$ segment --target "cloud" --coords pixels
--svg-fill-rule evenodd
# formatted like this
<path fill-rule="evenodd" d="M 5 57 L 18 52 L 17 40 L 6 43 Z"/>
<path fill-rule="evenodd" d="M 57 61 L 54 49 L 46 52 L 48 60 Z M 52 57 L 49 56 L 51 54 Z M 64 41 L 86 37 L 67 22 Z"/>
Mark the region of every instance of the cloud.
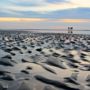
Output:
<path fill-rule="evenodd" d="M 42 18 L 90 18 L 89 15 L 90 17 L 90 0 L 4 0 L 0 1 L 0 16 L 9 17 L 21 17 L 25 18 L 23 17 Z"/>
<path fill-rule="evenodd" d="M 53 1 L 49 0 L 49 3 L 48 0 L 15 0 L 17 1 L 11 0 L 12 4 L 12 5 L 9 6 L 5 5 L 7 6 L 3 8 L 6 8 L 10 10 L 19 11 L 30 11 L 42 13 L 52 12 L 53 11 L 62 10 L 76 8 L 84 7 L 85 8 L 90 8 L 90 0 L 64 0 L 62 4 L 61 2 L 63 1 L 61 0 L 59 0 L 58 3 L 55 3 L 55 0 L 51 0 Z"/>
<path fill-rule="evenodd" d="M 68 23 L 90 23 L 90 19 L 60 19 L 58 20 L 57 21 L 57 22 L 61 22 Z"/>
<path fill-rule="evenodd" d="M 0 21 L 1 22 L 56 22 L 69 23 L 86 23 L 84 22 L 90 23 L 90 19 L 53 19 L 39 18 L 16 18 L 4 17 L 2 18 L 1 16 Z"/>
<path fill-rule="evenodd" d="M 65 3 L 61 4 L 59 3 L 57 4 L 48 4 L 44 6 L 25 6 L 27 7 L 23 6 L 16 6 L 16 5 L 5 7 L 3 8 L 6 8 L 10 10 L 19 11 L 30 11 L 42 13 L 45 13 L 53 11 L 62 10 L 66 9 L 77 8 L 77 6 L 73 4 L 69 3 Z"/>
<path fill-rule="evenodd" d="M 11 17 L 26 18 L 44 18 L 55 19 L 53 18 L 62 19 L 68 19 L 66 18 L 73 19 L 90 19 L 90 8 L 75 8 L 75 9 L 61 10 L 50 12 L 46 13 L 42 13 L 30 11 L 15 11 L 9 10 L 11 11 L 7 10 L 4 10 L 0 11 L 0 17 Z"/>
<path fill-rule="evenodd" d="M 5 17 L 7 18 L 2 17 L 4 18 L 0 18 L 0 29 L 13 29 L 11 30 L 16 29 L 67 29 L 68 26 L 73 26 L 75 30 L 76 29 L 88 29 L 89 31 L 90 27 L 90 19 L 54 19 L 40 18 L 11 18 Z"/>
<path fill-rule="evenodd" d="M 41 18 L 14 18 L 4 17 L 2 18 L 1 16 L 0 21 L 1 22 L 38 22 L 47 21 L 47 19 Z"/>
<path fill-rule="evenodd" d="M 90 0 L 1 0 L 0 3 L 0 27 L 5 28 L 5 24 L 6 26 L 6 28 L 24 28 L 40 28 L 38 27 L 45 28 L 63 28 L 64 26 L 68 27 L 70 25 L 83 28 L 90 28 Z"/>
<path fill-rule="evenodd" d="M 70 0 L 70 2 L 76 5 L 78 6 L 76 7 L 87 7 L 85 8 L 89 7 L 90 9 L 90 0 Z"/>

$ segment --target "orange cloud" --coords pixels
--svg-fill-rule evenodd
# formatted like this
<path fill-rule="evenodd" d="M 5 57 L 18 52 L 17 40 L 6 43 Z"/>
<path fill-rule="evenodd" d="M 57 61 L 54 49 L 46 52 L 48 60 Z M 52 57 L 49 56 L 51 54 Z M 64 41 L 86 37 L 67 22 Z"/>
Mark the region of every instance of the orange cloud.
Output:
<path fill-rule="evenodd" d="M 61 22 L 68 23 L 79 23 L 90 22 L 90 19 L 60 19 L 57 21 Z"/>
<path fill-rule="evenodd" d="M 8 22 L 19 21 L 19 19 L 17 18 L 0 18 L 0 22 Z"/>
<path fill-rule="evenodd" d="M 0 17 L 0 22 L 45 22 L 46 21 L 51 22 L 55 22 L 68 23 L 81 23 L 90 22 L 90 19 L 53 19 L 39 18 L 18 18 L 4 17 Z M 59 28 L 58 26 L 57 28 Z"/>
<path fill-rule="evenodd" d="M 40 18 L 12 18 L 4 17 L 6 18 L 2 17 L 4 18 L 0 18 L 0 22 L 37 22 L 46 21 L 48 19 Z"/>

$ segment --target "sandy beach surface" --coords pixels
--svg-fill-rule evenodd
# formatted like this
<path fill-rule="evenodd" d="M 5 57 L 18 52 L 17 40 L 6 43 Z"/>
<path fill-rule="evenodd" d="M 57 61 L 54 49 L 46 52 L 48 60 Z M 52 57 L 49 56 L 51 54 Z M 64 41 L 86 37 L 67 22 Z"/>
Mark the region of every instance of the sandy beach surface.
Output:
<path fill-rule="evenodd" d="M 0 90 L 90 90 L 90 35 L 72 34 L 73 35 L 69 34 L 49 33 L 38 33 L 26 31 L 16 31 L 8 32 L 10 31 L 2 32 L 4 31 L 0 32 Z"/>

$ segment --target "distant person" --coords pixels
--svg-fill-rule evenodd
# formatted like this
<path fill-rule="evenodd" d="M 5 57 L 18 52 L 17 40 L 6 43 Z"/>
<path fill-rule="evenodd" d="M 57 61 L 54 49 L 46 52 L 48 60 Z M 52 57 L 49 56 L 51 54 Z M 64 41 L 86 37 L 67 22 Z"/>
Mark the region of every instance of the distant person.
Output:
<path fill-rule="evenodd" d="M 73 33 L 73 27 L 68 27 L 68 33 L 71 34 Z"/>
<path fill-rule="evenodd" d="M 73 32 L 73 27 L 71 27 L 71 35 Z"/>

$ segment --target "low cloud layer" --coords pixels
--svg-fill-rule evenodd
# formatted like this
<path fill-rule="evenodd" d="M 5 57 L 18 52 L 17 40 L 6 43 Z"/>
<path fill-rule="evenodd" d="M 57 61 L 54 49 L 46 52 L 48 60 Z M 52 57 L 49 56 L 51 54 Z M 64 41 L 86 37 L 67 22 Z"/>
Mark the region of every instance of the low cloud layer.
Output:
<path fill-rule="evenodd" d="M 69 25 L 73 25 L 73 23 L 75 27 L 76 25 L 80 27 L 83 27 L 87 28 L 88 27 L 88 30 L 90 27 L 90 5 L 90 0 L 1 0 L 0 3 L 0 24 L 1 22 L 5 23 L 6 22 L 8 24 L 7 22 L 12 22 L 19 23 L 23 22 L 27 23 L 28 22 L 31 26 L 35 25 L 33 23 L 39 23 L 35 26 L 41 27 L 40 23 L 41 24 L 42 23 L 44 24 L 42 28 L 57 27 L 55 28 L 60 27 L 64 27 L 64 25 L 69 26 Z M 81 23 L 86 23 L 82 25 Z M 1 29 L 3 27 L 1 26 L 0 26 Z M 87 27 L 85 26 L 88 25 L 89 25 L 89 26 L 87 26 Z M 17 26 L 16 27 L 17 29 Z"/>

